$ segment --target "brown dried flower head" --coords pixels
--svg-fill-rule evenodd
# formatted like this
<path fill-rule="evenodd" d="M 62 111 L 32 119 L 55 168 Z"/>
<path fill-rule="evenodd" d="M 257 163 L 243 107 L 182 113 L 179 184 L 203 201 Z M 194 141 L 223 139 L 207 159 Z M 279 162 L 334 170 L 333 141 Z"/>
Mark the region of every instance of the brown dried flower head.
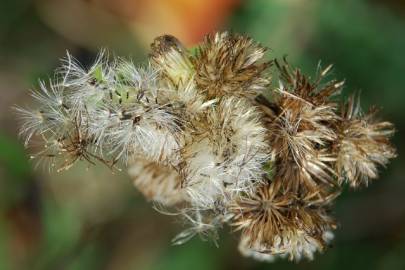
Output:
<path fill-rule="evenodd" d="M 264 71 L 271 65 L 271 61 L 263 61 L 263 59 L 266 49 L 254 41 L 250 38 L 243 36 L 226 32 L 208 35 L 198 49 L 196 55 L 193 59 L 196 72 L 195 79 L 199 89 L 207 94 L 208 97 L 214 98 L 228 95 L 229 96 L 254 97 L 263 90 L 269 84 L 270 76 L 264 76 Z"/>
<path fill-rule="evenodd" d="M 268 183 L 260 187 L 254 196 L 239 199 L 230 207 L 230 211 L 234 214 L 232 224 L 238 230 L 242 230 L 241 241 L 239 248 L 244 252 L 249 253 L 254 257 L 259 256 L 266 260 L 271 260 L 277 257 L 287 257 L 292 260 L 298 260 L 304 257 L 311 259 L 316 251 L 323 251 L 327 244 L 332 230 L 336 228 L 335 222 L 328 214 L 330 203 L 333 197 L 323 199 L 319 199 L 318 194 L 306 194 L 306 196 L 298 197 L 297 194 L 284 190 L 283 185 L 283 179 L 277 178 L 271 183 Z"/>
<path fill-rule="evenodd" d="M 354 97 L 356 96 L 351 96 L 346 105 L 342 110 L 342 122 L 340 123 L 338 132 L 339 138 L 336 145 L 337 151 L 337 156 L 336 169 L 339 175 L 339 182 L 348 182 L 351 187 L 367 186 L 370 180 L 378 178 L 378 165 L 382 166 L 386 166 L 391 158 L 396 157 L 396 152 L 389 139 L 395 132 L 393 124 L 389 122 L 376 120 L 377 109 L 371 108 L 364 116 L 361 112 L 359 100 Z"/>

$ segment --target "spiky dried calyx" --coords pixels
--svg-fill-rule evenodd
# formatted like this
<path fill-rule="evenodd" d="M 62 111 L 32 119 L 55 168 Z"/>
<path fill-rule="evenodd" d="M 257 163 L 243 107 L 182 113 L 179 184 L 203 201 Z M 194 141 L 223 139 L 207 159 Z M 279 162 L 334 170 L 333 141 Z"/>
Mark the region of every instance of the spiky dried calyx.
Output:
<path fill-rule="evenodd" d="M 26 144 L 38 138 L 44 148 L 33 157 L 51 160 L 50 165 L 60 170 L 69 169 L 77 160 L 100 161 L 114 169 L 121 164 L 127 167 L 135 185 L 146 198 L 159 204 L 174 209 L 174 214 L 182 216 L 191 226 L 174 239 L 174 244 L 181 244 L 197 234 L 218 240 L 217 230 L 225 223 L 242 232 L 239 249 L 243 255 L 267 261 L 286 257 L 294 261 L 304 257 L 312 259 L 315 252 L 324 250 L 332 237 L 337 224 L 331 216 L 331 209 L 343 183 L 355 187 L 368 184 L 369 180 L 377 177 L 377 165 L 385 166 L 395 155 L 395 149 L 388 141 L 393 132 L 392 123 L 373 121 L 375 111 L 362 115 L 354 98 L 350 98 L 346 105 L 340 106 L 337 100 L 343 83 L 337 81 L 323 82 L 330 67 L 319 71 L 317 76 L 313 81 L 284 62 L 275 61 L 279 76 L 279 87 L 272 87 L 270 83 L 271 61 L 263 61 L 265 49 L 249 38 L 224 32 L 207 36 L 194 56 L 174 37 L 166 35 L 157 38 L 152 45 L 149 65 L 141 69 L 128 60 L 119 59 L 109 60 L 103 53 L 89 69 L 84 69 L 69 55 L 48 88 L 41 82 L 41 91 L 31 93 L 40 106 L 38 110 L 17 109 L 23 121 L 21 132 L 25 137 Z"/>

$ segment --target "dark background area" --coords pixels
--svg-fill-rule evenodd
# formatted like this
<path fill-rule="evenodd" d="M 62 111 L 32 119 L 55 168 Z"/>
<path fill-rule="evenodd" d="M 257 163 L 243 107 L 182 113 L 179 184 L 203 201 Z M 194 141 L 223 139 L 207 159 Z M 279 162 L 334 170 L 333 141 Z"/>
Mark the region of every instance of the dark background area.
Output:
<path fill-rule="evenodd" d="M 191 270 L 208 269 L 405 269 L 405 165 L 404 161 L 405 95 L 405 1 L 396 0 L 383 1 L 349 0 L 152 0 L 0 0 L 0 269 L 56 269 L 77 270 L 106 269 L 110 270 L 155 269 Z M 272 264 L 263 264 L 241 257 L 237 250 L 237 234 L 229 234 L 230 228 L 223 229 L 219 248 L 197 238 L 182 246 L 171 246 L 170 239 L 184 227 L 171 217 L 161 215 L 152 208 L 132 186 L 131 181 L 125 172 L 113 174 L 102 166 L 86 168 L 86 164 L 80 164 L 65 173 L 50 172 L 44 167 L 34 168 L 18 136 L 18 123 L 11 109 L 13 105 L 30 105 L 28 90 L 38 86 L 37 78 L 48 79 L 68 50 L 83 63 L 90 64 L 101 47 L 114 51 L 116 55 L 130 57 L 144 64 L 152 38 L 163 33 L 174 34 L 191 47 L 201 39 L 203 35 L 218 29 L 225 29 L 247 34 L 270 48 L 269 58 L 287 55 L 291 63 L 301 67 L 306 74 L 314 74 L 319 60 L 325 65 L 334 64 L 333 76 L 346 80 L 344 96 L 361 89 L 364 110 L 373 103 L 382 108 L 381 117 L 394 123 L 397 129 L 393 142 L 397 147 L 399 155 L 370 187 L 356 192 L 346 189 L 336 203 L 335 212 L 339 225 L 332 247 L 323 254 L 317 254 L 315 261 L 295 263 L 280 260 Z"/>

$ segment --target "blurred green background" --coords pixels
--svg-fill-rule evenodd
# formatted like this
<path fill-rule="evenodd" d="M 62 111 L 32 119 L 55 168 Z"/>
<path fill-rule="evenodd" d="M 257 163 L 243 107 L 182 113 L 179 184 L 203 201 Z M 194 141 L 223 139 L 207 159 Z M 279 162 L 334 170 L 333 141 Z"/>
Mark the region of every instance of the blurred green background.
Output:
<path fill-rule="evenodd" d="M 405 269 L 405 160 L 403 156 L 405 123 L 405 2 L 400 0 L 250 0 L 56 0 L 0 0 L 0 270 L 17 269 L 115 270 L 150 269 L 196 270 L 209 269 Z M 30 105 L 28 89 L 37 87 L 37 78 L 47 79 L 68 50 L 84 63 L 91 63 L 99 47 L 106 47 L 118 55 L 131 57 L 137 61 L 145 61 L 153 37 L 163 33 L 175 34 L 189 46 L 199 41 L 203 35 L 217 29 L 225 29 L 247 34 L 271 48 L 270 57 L 288 55 L 291 63 L 301 66 L 306 74 L 314 74 L 319 59 L 325 66 L 333 62 L 335 67 L 333 76 L 346 80 L 345 94 L 361 89 L 364 109 L 372 103 L 383 108 L 381 117 L 395 123 L 397 132 L 393 140 L 397 147 L 399 155 L 369 188 L 353 192 L 346 190 L 337 202 L 335 214 L 340 224 L 332 247 L 313 261 L 296 263 L 281 261 L 271 264 L 264 264 L 240 257 L 237 250 L 237 235 L 229 235 L 229 228 L 225 228 L 221 236 L 220 247 L 197 238 L 182 246 L 170 246 L 170 239 L 183 227 L 172 218 L 157 213 L 132 186 L 131 180 L 123 173 L 113 174 L 102 166 L 86 168 L 86 164 L 79 164 L 66 173 L 57 174 L 40 167 L 35 169 L 17 136 L 18 123 L 10 107 L 14 105 Z"/>

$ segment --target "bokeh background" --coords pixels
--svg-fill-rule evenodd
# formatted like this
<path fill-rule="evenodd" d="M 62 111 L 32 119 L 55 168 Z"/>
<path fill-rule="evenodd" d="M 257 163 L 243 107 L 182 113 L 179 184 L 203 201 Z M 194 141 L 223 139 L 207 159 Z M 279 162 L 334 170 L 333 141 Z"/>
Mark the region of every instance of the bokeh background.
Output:
<path fill-rule="evenodd" d="M 133 270 L 171 269 L 175 270 L 226 269 L 405 269 L 405 160 L 404 156 L 405 106 L 405 2 L 400 0 L 221 0 L 0 0 L 0 269 Z M 152 38 L 163 33 L 173 33 L 189 46 L 193 46 L 205 34 L 218 29 L 225 29 L 248 34 L 270 48 L 269 58 L 287 55 L 291 63 L 301 66 L 305 73 L 313 74 L 320 59 L 325 66 L 331 63 L 335 65 L 334 76 L 347 80 L 344 95 L 361 89 L 364 110 L 371 104 L 377 104 L 383 108 L 381 116 L 395 123 L 397 132 L 393 140 L 397 147 L 399 155 L 369 188 L 353 192 L 345 190 L 337 202 L 335 214 L 340 222 L 333 245 L 325 254 L 316 256 L 315 261 L 295 263 L 281 261 L 271 264 L 264 264 L 243 258 L 237 252 L 237 236 L 229 234 L 229 228 L 225 228 L 221 236 L 220 247 L 197 238 L 182 246 L 170 246 L 170 240 L 183 226 L 171 218 L 157 213 L 132 186 L 131 181 L 125 173 L 113 174 L 102 166 L 90 167 L 80 163 L 66 173 L 51 173 L 41 168 L 35 169 L 17 136 L 18 123 L 10 107 L 14 105 L 26 105 L 30 103 L 28 89 L 37 87 L 37 78 L 48 79 L 67 50 L 84 63 L 90 63 L 100 47 L 108 48 L 117 55 L 131 57 L 136 61 L 145 61 Z"/>

